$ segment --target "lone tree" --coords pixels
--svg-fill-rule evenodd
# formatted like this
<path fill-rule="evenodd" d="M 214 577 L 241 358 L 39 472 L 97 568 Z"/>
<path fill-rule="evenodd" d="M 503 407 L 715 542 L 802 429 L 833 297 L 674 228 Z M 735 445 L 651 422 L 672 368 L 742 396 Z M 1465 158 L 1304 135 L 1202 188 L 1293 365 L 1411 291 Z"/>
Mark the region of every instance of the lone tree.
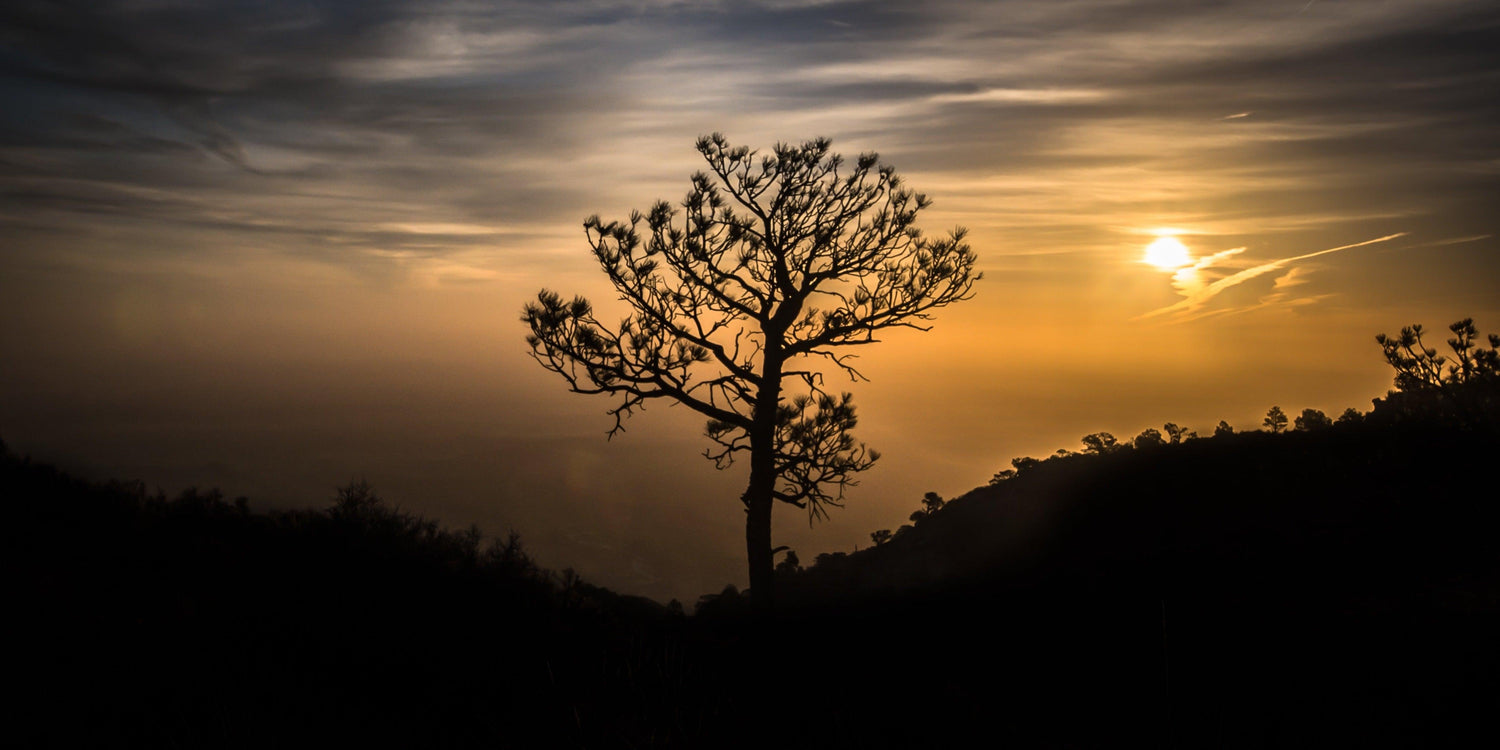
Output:
<path fill-rule="evenodd" d="M 658 201 L 647 214 L 633 213 L 628 222 L 584 220 L 585 235 L 599 264 L 631 312 L 615 326 L 600 321 L 588 300 L 544 290 L 523 310 L 532 356 L 545 368 L 561 375 L 574 392 L 614 397 L 612 436 L 623 429 L 623 420 L 651 399 L 666 398 L 707 416 L 706 435 L 715 445 L 704 453 L 721 469 L 746 456 L 750 468 L 744 503 L 751 594 L 759 609 L 772 602 L 771 510 L 777 501 L 808 511 L 810 523 L 842 504 L 844 489 L 879 457 L 849 434 L 857 424 L 851 394 L 829 392 L 818 365 L 860 381 L 850 350 L 877 342 L 880 331 L 900 327 L 924 330 L 933 310 L 969 298 L 980 274 L 962 228 L 941 239 L 927 238 L 913 224 L 930 199 L 905 188 L 894 170 L 870 152 L 848 165 L 822 138 L 795 145 L 778 144 L 765 156 L 713 134 L 696 142 L 710 172 L 693 174 L 689 191 L 679 207 Z"/>
<path fill-rule="evenodd" d="M 1263 421 L 1263 427 L 1269 429 L 1273 434 L 1285 431 L 1288 423 L 1287 417 L 1283 410 L 1278 406 L 1272 406 L 1268 411 Z"/>

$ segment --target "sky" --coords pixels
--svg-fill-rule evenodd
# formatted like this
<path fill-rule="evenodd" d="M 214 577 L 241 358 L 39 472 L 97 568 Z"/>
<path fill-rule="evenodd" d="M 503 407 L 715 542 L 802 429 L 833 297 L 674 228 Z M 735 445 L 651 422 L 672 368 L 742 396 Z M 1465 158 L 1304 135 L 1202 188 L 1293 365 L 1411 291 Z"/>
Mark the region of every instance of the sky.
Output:
<path fill-rule="evenodd" d="M 1373 335 L 1419 322 L 1434 330 L 1471 315 L 1484 333 L 1500 331 L 1500 6 L 1487 0 L 848 2 L 585 2 L 10 0 L 0 13 L 0 437 L 13 449 L 93 477 L 138 479 L 169 492 L 214 485 L 259 507 L 323 506 L 350 479 L 367 478 L 387 500 L 452 525 L 517 532 L 541 563 L 629 593 L 686 600 L 744 581 L 742 469 L 714 470 L 696 414 L 654 403 L 608 441 L 607 401 L 573 394 L 528 357 L 519 311 L 543 286 L 608 304 L 614 296 L 584 242 L 584 217 L 616 218 L 683 195 L 702 164 L 693 142 L 711 131 L 758 150 L 826 135 L 843 155 L 873 151 L 934 203 L 917 222 L 933 236 L 963 225 L 984 274 L 973 299 L 940 311 L 930 332 L 897 331 L 861 351 L 857 435 L 883 456 L 825 523 L 783 507 L 775 535 L 802 558 L 869 545 L 869 531 L 901 525 L 926 491 L 957 497 L 1021 456 L 1045 456 L 1099 430 L 1127 437 L 1170 420 L 1207 434 L 1220 419 L 1253 430 L 1269 407 L 1367 410 L 1391 385 Z M 1166 267 L 1144 262 L 1148 245 L 1167 237 Z"/>

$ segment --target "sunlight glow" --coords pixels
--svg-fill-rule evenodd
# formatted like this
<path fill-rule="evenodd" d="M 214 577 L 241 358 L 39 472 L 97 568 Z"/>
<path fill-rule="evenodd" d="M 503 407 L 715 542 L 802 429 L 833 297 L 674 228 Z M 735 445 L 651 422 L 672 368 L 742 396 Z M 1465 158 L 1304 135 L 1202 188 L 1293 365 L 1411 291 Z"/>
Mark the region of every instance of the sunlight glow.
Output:
<path fill-rule="evenodd" d="M 1188 248 L 1174 236 L 1162 236 L 1148 245 L 1142 261 L 1163 271 L 1172 271 L 1190 265 L 1194 262 Z"/>

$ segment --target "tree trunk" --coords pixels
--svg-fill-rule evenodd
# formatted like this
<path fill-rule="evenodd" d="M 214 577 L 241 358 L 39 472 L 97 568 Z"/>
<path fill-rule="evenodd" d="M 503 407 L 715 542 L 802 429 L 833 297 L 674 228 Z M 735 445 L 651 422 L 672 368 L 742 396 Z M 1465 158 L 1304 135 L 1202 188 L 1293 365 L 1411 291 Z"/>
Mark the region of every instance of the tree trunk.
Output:
<path fill-rule="evenodd" d="M 772 609 L 774 565 L 772 547 L 771 524 L 773 501 L 770 490 L 773 486 L 774 476 L 769 481 L 757 478 L 752 468 L 752 477 L 744 498 L 746 503 L 746 539 L 752 607 L 756 612 L 766 612 Z"/>
<path fill-rule="evenodd" d="M 775 461 L 776 414 L 780 399 L 780 380 L 781 368 L 780 347 L 774 339 L 764 354 L 761 386 L 757 395 L 750 434 L 751 452 L 749 485 L 742 498 L 746 507 L 746 539 L 752 607 L 757 612 L 763 613 L 772 610 L 774 598 L 774 568 L 771 521 L 777 477 Z"/>

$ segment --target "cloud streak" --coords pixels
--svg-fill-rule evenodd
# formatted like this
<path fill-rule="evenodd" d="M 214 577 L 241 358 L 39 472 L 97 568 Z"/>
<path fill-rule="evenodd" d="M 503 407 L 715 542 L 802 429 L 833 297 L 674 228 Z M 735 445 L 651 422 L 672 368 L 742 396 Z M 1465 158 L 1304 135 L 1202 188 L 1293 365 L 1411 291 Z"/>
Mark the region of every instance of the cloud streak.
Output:
<path fill-rule="evenodd" d="M 1201 312 L 1213 298 L 1230 289 L 1260 276 L 1282 269 L 1296 262 L 1333 253 L 1376 244 L 1406 236 L 1408 232 L 1398 232 L 1373 239 L 1263 263 L 1237 272 L 1208 284 L 1179 287 L 1188 296 L 1175 304 L 1163 307 L 1138 316 L 1134 320 L 1144 320 L 1164 316 L 1173 316 L 1180 321 L 1201 317 Z M 1284 295 L 1286 289 L 1306 282 L 1303 280 L 1294 280 L 1289 276 L 1275 284 L 1277 292 Z M 1222 260 L 1227 257 L 1225 253 L 1217 253 L 1208 260 Z M 1202 271 L 1208 267 L 1201 261 L 1192 268 Z"/>

